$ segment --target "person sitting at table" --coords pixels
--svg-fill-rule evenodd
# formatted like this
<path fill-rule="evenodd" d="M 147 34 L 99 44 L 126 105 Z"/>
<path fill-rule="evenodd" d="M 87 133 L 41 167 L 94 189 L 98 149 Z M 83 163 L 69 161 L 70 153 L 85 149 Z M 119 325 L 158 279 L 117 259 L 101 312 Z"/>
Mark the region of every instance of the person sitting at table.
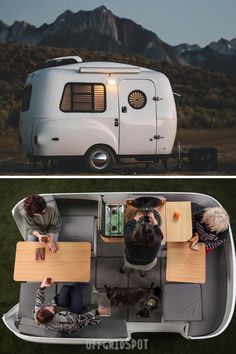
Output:
<path fill-rule="evenodd" d="M 207 254 L 211 252 L 216 248 L 220 246 L 224 243 L 227 238 L 229 231 L 229 217 L 226 211 L 223 207 L 210 207 L 196 213 L 193 217 L 193 235 L 197 237 L 201 242 L 205 243 L 206 249 Z"/>
<path fill-rule="evenodd" d="M 49 242 L 48 243 L 48 248 L 53 252 L 57 252 L 57 246 L 56 241 L 58 241 L 59 233 L 61 227 L 61 223 L 60 216 L 56 207 L 47 205 L 46 201 L 42 196 L 38 195 L 32 195 L 25 198 L 24 203 L 24 213 L 23 217 L 28 241 L 37 241 L 45 243 Z"/>
<path fill-rule="evenodd" d="M 125 226 L 124 238 L 125 240 L 125 246 L 124 263 L 119 272 L 124 273 L 126 268 L 136 269 L 139 270 L 139 274 L 144 277 L 146 274 L 146 272 L 154 267 L 157 261 L 157 254 L 160 247 L 163 236 L 162 232 L 154 215 L 153 212 L 149 212 L 147 216 L 144 216 L 144 212 L 138 211 L 133 219 L 133 220 L 127 222 Z"/>
<path fill-rule="evenodd" d="M 53 284 L 53 280 L 46 277 L 41 284 L 40 288 L 37 290 L 35 302 L 34 313 L 34 318 L 37 323 L 44 326 L 48 329 L 54 330 L 60 333 L 66 334 L 77 331 L 81 329 L 90 325 L 94 325 L 100 322 L 100 318 L 99 315 L 108 315 L 108 309 L 100 306 L 96 309 L 86 312 L 82 313 L 83 309 L 82 302 L 82 294 L 81 290 L 83 286 L 79 282 L 75 286 L 71 286 L 70 296 L 72 297 L 70 301 L 70 305 L 69 311 L 61 311 L 56 314 L 56 308 L 58 305 L 58 300 L 57 296 L 49 305 L 44 306 L 46 288 Z M 64 293 L 60 300 L 65 305 L 66 298 Z"/>

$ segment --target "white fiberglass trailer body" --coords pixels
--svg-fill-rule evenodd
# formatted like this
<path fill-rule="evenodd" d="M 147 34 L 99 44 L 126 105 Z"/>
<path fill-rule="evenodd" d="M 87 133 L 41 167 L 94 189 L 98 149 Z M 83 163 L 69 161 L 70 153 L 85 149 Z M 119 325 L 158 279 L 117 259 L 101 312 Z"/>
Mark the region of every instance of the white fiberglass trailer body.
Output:
<path fill-rule="evenodd" d="M 20 120 L 20 133 L 23 150 L 31 160 L 43 160 L 65 157 L 81 156 L 85 157 L 88 164 L 94 171 L 101 171 L 110 168 L 116 158 L 123 157 L 140 157 L 150 159 L 155 159 L 159 156 L 170 154 L 175 140 L 177 123 L 176 109 L 172 89 L 168 79 L 164 74 L 148 69 L 131 65 L 108 62 L 84 62 L 74 59 L 74 64 L 61 65 L 64 61 L 69 59 L 54 59 L 58 66 L 44 68 L 29 75 L 26 82 L 25 93 Z"/>
<path fill-rule="evenodd" d="M 6 326 L 19 338 L 33 342 L 64 344 L 82 344 L 88 341 L 96 343 L 101 342 L 126 341 L 131 338 L 132 333 L 139 332 L 171 332 L 180 333 L 185 339 L 205 339 L 214 337 L 222 333 L 227 327 L 233 315 L 235 303 L 236 286 L 235 271 L 235 253 L 232 233 L 230 227 L 228 238 L 224 244 L 206 257 L 206 284 L 194 284 L 200 288 L 200 294 L 197 307 L 201 304 L 201 319 L 196 320 L 192 305 L 194 294 L 191 289 L 193 284 L 184 284 L 185 293 L 181 293 L 182 283 L 171 283 L 166 281 L 166 253 L 165 248 L 160 251 L 158 265 L 153 270 L 149 271 L 145 278 L 138 277 L 132 272 L 128 275 L 118 273 L 123 259 L 124 243 L 108 243 L 102 241 L 101 234 L 104 207 L 114 205 L 125 206 L 127 201 L 142 196 L 161 196 L 166 198 L 166 202 L 171 201 L 191 201 L 193 210 L 198 205 L 205 207 L 220 206 L 219 202 L 210 196 L 197 193 L 172 193 L 168 192 L 148 193 L 130 193 L 106 193 L 102 195 L 97 193 L 77 194 L 79 193 L 44 195 L 48 203 L 56 203 L 62 219 L 62 228 L 59 241 L 90 241 L 92 245 L 91 262 L 91 281 L 96 289 L 102 289 L 105 282 L 118 286 L 115 282 L 123 282 L 127 275 L 129 279 L 123 287 L 134 288 L 140 285 L 140 281 L 145 282 L 149 287 L 150 279 L 154 279 L 155 285 L 159 285 L 162 289 L 163 296 L 159 310 L 149 318 L 137 318 L 135 309 L 129 308 L 127 312 L 121 309 L 112 311 L 112 318 L 102 319 L 101 324 L 83 329 L 75 334 L 58 337 L 58 333 L 38 327 L 32 317 L 32 309 L 34 302 L 35 292 L 40 283 L 22 283 L 19 302 L 2 317 Z M 21 234 L 26 239 L 22 222 L 22 200 L 11 211 Z M 186 297 L 189 290 L 191 294 L 190 299 L 191 307 L 190 312 L 188 304 L 177 317 L 176 306 L 179 297 Z M 166 294 L 166 287 L 173 287 L 172 302 Z M 183 319 L 186 314 L 186 307 L 189 315 L 194 317 L 187 319 Z M 174 316 L 175 320 L 171 320 L 169 316 Z M 169 317 L 167 321 L 167 311 Z"/>

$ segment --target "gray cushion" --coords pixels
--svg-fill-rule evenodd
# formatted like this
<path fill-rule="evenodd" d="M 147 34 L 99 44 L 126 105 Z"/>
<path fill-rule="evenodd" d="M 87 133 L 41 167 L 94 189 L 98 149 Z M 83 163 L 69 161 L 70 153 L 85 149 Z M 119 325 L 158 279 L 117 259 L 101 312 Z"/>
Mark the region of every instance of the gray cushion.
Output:
<path fill-rule="evenodd" d="M 176 320 L 189 320 L 200 321 L 202 318 L 201 290 L 200 284 L 185 284 L 173 283 L 169 283 L 164 285 L 163 296 L 163 305 L 164 319 L 167 321 Z"/>
<path fill-rule="evenodd" d="M 112 320 L 108 318 L 102 318 L 100 323 L 98 324 L 89 326 L 82 329 L 76 332 L 73 332 L 69 334 L 62 334 L 62 337 L 66 337 L 87 338 L 120 338 L 127 338 L 128 335 L 126 321 L 124 320 Z"/>
<path fill-rule="evenodd" d="M 46 337 L 60 337 L 60 334 L 56 331 L 47 329 L 47 328 L 41 325 L 39 326 L 33 319 L 25 318 L 23 317 L 20 321 L 19 328 L 18 328 L 20 333 L 29 335 L 33 336 Z"/>
<path fill-rule="evenodd" d="M 202 306 L 203 318 L 201 322 L 190 322 L 189 331 L 189 336 L 197 336 L 206 335 L 211 333 L 217 329 L 220 325 L 223 319 L 225 313 L 227 296 L 227 272 L 226 259 L 224 247 L 220 246 L 211 253 L 207 255 L 206 260 L 206 283 L 201 285 L 202 295 Z"/>
<path fill-rule="evenodd" d="M 94 254 L 96 254 L 96 219 L 92 216 L 62 216 L 62 227 L 60 233 L 59 240 L 69 242 L 91 242 L 91 249 Z"/>
<path fill-rule="evenodd" d="M 60 214 L 60 215 L 65 216 L 98 216 L 98 203 L 97 201 L 76 199 L 62 199 L 58 198 L 56 199 Z"/>
<path fill-rule="evenodd" d="M 22 283 L 20 289 L 19 311 L 18 315 L 19 319 L 20 317 L 33 318 L 33 310 L 35 302 L 36 294 L 37 290 L 40 286 L 41 283 Z M 56 293 L 56 288 L 55 284 L 50 287 L 46 289 L 45 298 L 45 304 L 50 303 L 55 295 Z"/>

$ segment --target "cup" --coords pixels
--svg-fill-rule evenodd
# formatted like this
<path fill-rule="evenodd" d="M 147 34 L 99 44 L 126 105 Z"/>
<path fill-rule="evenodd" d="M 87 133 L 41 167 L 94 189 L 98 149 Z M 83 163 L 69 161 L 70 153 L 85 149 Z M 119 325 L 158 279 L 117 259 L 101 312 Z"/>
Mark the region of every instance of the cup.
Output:
<path fill-rule="evenodd" d="M 43 236 L 42 239 L 43 244 L 44 243 L 48 243 L 49 240 L 47 236 Z"/>
<path fill-rule="evenodd" d="M 46 280 L 47 284 L 50 285 L 52 284 L 52 278 L 50 277 L 49 276 Z"/>

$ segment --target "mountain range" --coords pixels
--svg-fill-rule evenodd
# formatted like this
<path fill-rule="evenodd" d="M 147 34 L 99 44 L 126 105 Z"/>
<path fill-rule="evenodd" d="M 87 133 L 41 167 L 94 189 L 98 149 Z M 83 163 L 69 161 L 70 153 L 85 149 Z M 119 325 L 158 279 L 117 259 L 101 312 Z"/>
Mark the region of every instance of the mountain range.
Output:
<path fill-rule="evenodd" d="M 202 49 L 199 45 L 182 44 L 172 46 L 161 40 L 154 32 L 150 31 L 135 23 L 134 21 L 116 16 L 103 5 L 91 11 L 78 11 L 77 13 L 67 10 L 57 17 L 53 23 L 36 27 L 24 21 L 15 21 L 12 25 L 8 25 L 0 20 L 0 42 L 5 43 L 16 43 L 33 45 L 38 46 L 47 46 L 63 48 L 80 48 L 125 54 L 133 54 L 142 56 L 151 59 L 178 64 L 189 64 L 196 67 L 220 72 L 226 74 L 236 74 L 236 38 L 229 41 L 223 38 L 216 42 L 212 42 Z"/>

